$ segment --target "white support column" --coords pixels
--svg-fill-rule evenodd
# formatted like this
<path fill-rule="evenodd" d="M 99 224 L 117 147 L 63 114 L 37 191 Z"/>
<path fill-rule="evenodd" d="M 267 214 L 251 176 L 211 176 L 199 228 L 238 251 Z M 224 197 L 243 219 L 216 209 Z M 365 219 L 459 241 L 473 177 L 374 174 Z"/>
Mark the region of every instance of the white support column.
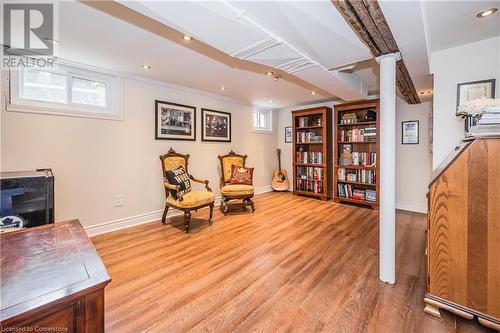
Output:
<path fill-rule="evenodd" d="M 396 149 L 396 117 L 395 113 L 396 93 L 396 63 L 400 58 L 400 53 L 392 53 L 375 58 L 380 65 L 380 157 L 377 156 L 380 166 L 378 178 L 380 182 L 379 241 L 379 277 L 383 282 L 394 284 L 395 280 L 395 208 Z"/>

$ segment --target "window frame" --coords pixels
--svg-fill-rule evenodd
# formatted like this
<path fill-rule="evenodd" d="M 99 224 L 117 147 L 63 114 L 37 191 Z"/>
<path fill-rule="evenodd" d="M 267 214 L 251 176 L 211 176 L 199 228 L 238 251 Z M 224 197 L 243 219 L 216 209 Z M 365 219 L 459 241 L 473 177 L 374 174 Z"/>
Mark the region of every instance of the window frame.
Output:
<path fill-rule="evenodd" d="M 10 69 L 8 77 L 9 81 L 7 85 L 9 90 L 7 106 L 6 111 L 68 116 L 90 118 L 117 120 L 123 120 L 122 101 L 122 78 L 119 74 L 112 72 L 85 65 L 71 63 L 64 61 L 58 61 L 54 66 L 49 69 L 45 68 L 40 68 L 40 70 L 65 75 L 67 79 L 66 85 L 67 103 L 62 103 L 52 102 L 22 98 L 21 95 L 22 90 L 20 84 L 24 78 L 23 73 L 23 69 Z M 75 78 L 86 80 L 102 82 L 106 85 L 106 106 L 89 105 L 72 101 L 73 79 Z"/>
<path fill-rule="evenodd" d="M 273 132 L 272 115 L 272 110 L 268 110 L 255 108 L 252 110 L 251 121 L 252 127 L 252 131 L 258 133 L 264 133 L 268 134 Z M 255 127 L 254 124 L 254 113 L 265 114 L 266 120 L 266 127 Z"/>

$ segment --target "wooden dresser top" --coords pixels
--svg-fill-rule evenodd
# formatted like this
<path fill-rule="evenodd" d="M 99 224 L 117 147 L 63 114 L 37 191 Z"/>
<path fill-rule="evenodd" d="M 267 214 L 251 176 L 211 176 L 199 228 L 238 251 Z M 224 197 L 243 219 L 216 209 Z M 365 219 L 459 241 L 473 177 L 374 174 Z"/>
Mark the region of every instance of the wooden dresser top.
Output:
<path fill-rule="evenodd" d="M 0 283 L 0 318 L 2 322 L 11 318 L 64 299 L 75 298 L 91 290 L 101 288 L 111 281 L 104 265 L 78 220 L 72 220 L 0 235 L 1 258 Z"/>

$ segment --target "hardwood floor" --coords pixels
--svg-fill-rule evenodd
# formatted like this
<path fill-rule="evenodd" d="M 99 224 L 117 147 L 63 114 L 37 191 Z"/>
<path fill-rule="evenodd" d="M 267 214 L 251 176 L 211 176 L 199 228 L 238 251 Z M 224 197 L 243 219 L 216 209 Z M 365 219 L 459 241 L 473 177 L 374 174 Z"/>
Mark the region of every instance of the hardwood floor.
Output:
<path fill-rule="evenodd" d="M 106 332 L 274 332 L 490 332 L 475 321 L 467 321 L 443 311 L 443 319 L 438 319 L 423 312 L 423 298 L 425 287 L 425 215 L 404 212 L 397 212 L 397 284 L 388 286 L 378 280 L 378 211 L 360 208 L 280 193 L 269 193 L 255 197 L 256 213 L 242 212 L 224 216 L 217 211 L 212 227 L 208 225 L 206 209 L 193 214 L 191 234 L 184 235 L 181 216 L 168 219 L 172 224 L 162 225 L 159 221 L 94 237 L 92 240 L 107 267 L 112 279 L 106 290 Z"/>

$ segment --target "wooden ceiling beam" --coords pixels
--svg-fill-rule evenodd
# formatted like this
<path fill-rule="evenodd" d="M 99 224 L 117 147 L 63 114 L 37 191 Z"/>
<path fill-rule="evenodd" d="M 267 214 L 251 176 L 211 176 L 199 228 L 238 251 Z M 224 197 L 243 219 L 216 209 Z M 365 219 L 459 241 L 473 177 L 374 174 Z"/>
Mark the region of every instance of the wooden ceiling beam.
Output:
<path fill-rule="evenodd" d="M 396 42 L 379 5 L 377 0 L 330 0 L 357 35 L 367 46 L 375 58 L 385 54 L 400 52 Z M 419 104 L 420 100 L 403 59 L 397 61 L 396 74 L 396 80 L 398 89 L 408 104 Z"/>

